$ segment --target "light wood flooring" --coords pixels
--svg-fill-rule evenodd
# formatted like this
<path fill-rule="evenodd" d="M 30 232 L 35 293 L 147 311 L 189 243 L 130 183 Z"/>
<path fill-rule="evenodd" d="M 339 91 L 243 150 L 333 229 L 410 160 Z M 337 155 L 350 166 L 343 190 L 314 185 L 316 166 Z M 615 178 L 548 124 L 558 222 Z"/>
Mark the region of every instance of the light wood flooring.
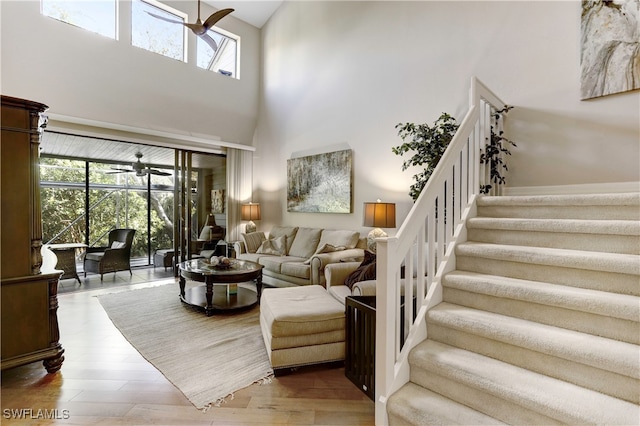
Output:
<path fill-rule="evenodd" d="M 279 424 L 298 425 L 374 425 L 374 403 L 344 376 L 344 368 L 312 367 L 302 369 L 290 375 L 274 378 L 267 384 L 255 384 L 238 391 L 222 405 L 203 412 L 197 409 L 157 370 L 134 349 L 113 325 L 95 296 L 107 292 L 122 291 L 159 284 L 157 282 L 109 286 L 112 277 L 106 275 L 103 283 L 95 282 L 91 290 L 65 292 L 59 296 L 60 341 L 65 350 L 65 359 L 60 372 L 48 375 L 40 362 L 2 371 L 0 423 L 27 425 L 57 424 L 136 425 L 154 424 L 165 425 L 215 425 L 250 424 L 271 425 Z M 153 275 L 153 271 L 134 271 L 134 278 L 122 271 L 117 274 L 132 283 Z M 80 287 L 66 279 L 63 284 Z M 164 282 L 176 280 L 172 277 L 164 277 Z M 44 417 L 57 417 L 46 421 Z M 160 267 L 156 275 L 162 275 Z"/>

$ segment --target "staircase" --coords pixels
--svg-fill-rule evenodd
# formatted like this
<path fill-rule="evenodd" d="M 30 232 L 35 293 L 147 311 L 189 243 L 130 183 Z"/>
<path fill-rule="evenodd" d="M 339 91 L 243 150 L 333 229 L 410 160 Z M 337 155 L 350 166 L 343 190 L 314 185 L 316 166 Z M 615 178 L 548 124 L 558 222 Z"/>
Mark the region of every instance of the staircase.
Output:
<path fill-rule="evenodd" d="M 426 312 L 427 339 L 415 346 L 409 356 L 410 380 L 388 399 L 387 410 L 389 424 L 581 424 L 640 425 L 640 219 L 640 193 L 629 194 L 520 197 L 479 197 L 477 204 L 478 216 L 467 221 L 468 241 L 456 246 L 456 270 L 442 277 L 443 302 Z"/>

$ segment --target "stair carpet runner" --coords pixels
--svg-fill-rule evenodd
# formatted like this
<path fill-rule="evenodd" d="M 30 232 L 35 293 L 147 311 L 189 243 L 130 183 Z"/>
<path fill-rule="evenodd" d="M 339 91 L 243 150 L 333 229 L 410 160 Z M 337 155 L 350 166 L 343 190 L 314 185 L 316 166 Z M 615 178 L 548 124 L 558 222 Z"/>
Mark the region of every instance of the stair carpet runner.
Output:
<path fill-rule="evenodd" d="M 456 247 L 456 270 L 443 277 L 443 302 L 427 312 L 427 339 L 415 347 L 409 355 L 410 381 L 389 398 L 387 409 L 390 424 L 456 424 L 469 425 L 492 424 L 579 424 L 640 425 L 640 224 L 640 193 L 626 194 L 514 197 L 480 197 L 477 202 L 478 216 L 468 220 L 468 241 Z"/>

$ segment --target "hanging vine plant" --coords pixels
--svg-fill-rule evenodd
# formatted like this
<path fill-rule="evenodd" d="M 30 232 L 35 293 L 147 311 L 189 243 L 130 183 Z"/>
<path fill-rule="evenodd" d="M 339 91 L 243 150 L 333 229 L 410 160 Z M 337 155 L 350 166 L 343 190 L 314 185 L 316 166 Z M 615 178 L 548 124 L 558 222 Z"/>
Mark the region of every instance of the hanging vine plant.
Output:
<path fill-rule="evenodd" d="M 425 166 L 424 170 L 413 176 L 415 183 L 411 185 L 409 194 L 415 202 L 454 136 L 459 126 L 454 117 L 443 112 L 431 127 L 427 124 L 400 123 L 395 126 L 401 139 L 406 142 L 399 146 L 391 148 L 393 153 L 401 156 L 409 152 L 414 152 L 413 156 L 403 162 L 402 169 L 404 171 L 413 166 Z"/>
<path fill-rule="evenodd" d="M 480 154 L 480 164 L 489 164 L 490 170 L 489 184 L 480 185 L 480 193 L 487 194 L 491 191 L 493 187 L 492 183 L 496 185 L 501 185 L 506 183 L 504 172 L 508 171 L 507 163 L 504 158 L 505 155 L 511 155 L 509 146 L 518 147 L 515 143 L 505 137 L 502 129 L 496 131 L 497 126 L 504 114 L 508 113 L 513 107 L 506 105 L 503 109 L 493 112 L 493 121 L 491 125 L 491 129 L 490 136 L 485 146 L 485 150 Z"/>

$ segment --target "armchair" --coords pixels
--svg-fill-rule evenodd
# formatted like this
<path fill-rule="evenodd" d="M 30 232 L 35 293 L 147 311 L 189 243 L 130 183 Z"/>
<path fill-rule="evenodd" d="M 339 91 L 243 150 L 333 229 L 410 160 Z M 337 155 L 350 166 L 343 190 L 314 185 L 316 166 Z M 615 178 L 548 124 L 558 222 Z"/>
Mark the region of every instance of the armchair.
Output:
<path fill-rule="evenodd" d="M 87 272 L 100 273 L 102 282 L 104 273 L 128 270 L 132 276 L 130 263 L 130 259 L 132 243 L 136 230 L 132 229 L 115 229 L 109 232 L 109 245 L 106 247 L 88 247 L 84 259 L 84 276 L 86 277 Z"/>
<path fill-rule="evenodd" d="M 206 250 L 215 250 L 217 243 L 225 238 L 226 230 L 222 227 L 217 225 L 213 214 L 210 214 L 207 219 L 206 223 L 203 227 L 197 240 L 191 242 L 191 253 L 197 253 Z"/>

